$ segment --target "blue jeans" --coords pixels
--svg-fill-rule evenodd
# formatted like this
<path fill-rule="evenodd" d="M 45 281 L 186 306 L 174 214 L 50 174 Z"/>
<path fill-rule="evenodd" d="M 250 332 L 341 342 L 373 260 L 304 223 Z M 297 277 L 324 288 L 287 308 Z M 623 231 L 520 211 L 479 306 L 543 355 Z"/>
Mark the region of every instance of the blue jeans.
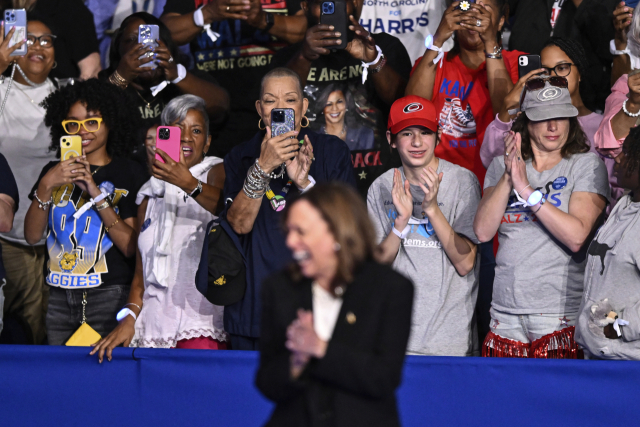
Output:
<path fill-rule="evenodd" d="M 57 287 L 50 287 L 50 291 L 46 321 L 47 336 L 50 345 L 64 345 L 66 342 L 81 325 L 83 313 L 83 291 L 87 292 L 85 313 L 87 323 L 98 333 L 103 337 L 109 334 L 117 325 L 116 315 L 127 302 L 130 286 L 124 285 L 107 285 L 94 288 L 84 289 L 65 289 Z"/>

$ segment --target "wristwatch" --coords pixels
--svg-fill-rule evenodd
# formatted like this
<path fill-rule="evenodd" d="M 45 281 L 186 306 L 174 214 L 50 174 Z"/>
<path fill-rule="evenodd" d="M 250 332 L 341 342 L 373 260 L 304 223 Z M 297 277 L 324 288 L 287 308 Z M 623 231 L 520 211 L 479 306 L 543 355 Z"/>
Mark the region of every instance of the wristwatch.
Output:
<path fill-rule="evenodd" d="M 203 190 L 202 183 L 203 185 L 202 181 L 198 180 L 198 183 L 195 189 L 189 194 L 188 194 L 191 198 L 195 199 Z"/>
<path fill-rule="evenodd" d="M 530 206 L 534 206 L 538 204 L 543 199 L 543 195 L 541 191 L 537 190 L 533 192 L 532 192 L 528 198 L 526 203 Z"/>
<path fill-rule="evenodd" d="M 266 32 L 270 31 L 270 29 L 274 26 L 275 22 L 274 16 L 273 13 L 269 12 L 265 12 L 265 16 L 266 26 L 263 31 Z"/>

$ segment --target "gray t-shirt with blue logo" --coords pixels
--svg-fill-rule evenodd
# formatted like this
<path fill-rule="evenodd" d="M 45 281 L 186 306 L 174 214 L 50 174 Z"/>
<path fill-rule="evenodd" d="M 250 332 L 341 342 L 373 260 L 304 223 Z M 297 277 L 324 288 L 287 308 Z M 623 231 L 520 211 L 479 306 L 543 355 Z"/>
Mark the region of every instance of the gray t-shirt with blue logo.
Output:
<path fill-rule="evenodd" d="M 474 313 L 477 292 L 479 261 L 468 275 L 460 276 L 442 248 L 440 242 L 428 220 L 421 220 L 422 202 L 425 194 L 419 186 L 410 185 L 414 206 L 413 214 L 414 220 L 410 232 L 403 241 L 393 265 L 396 270 L 411 279 L 415 288 L 411 333 L 407 351 L 414 354 L 461 356 L 479 355 Z M 466 169 L 440 159 L 437 173 L 444 172 L 437 197 L 438 204 L 443 214 L 455 232 L 478 244 L 473 228 L 473 222 L 480 198 L 480 188 L 476 176 Z M 382 242 L 391 232 L 397 212 L 392 200 L 393 170 L 389 170 L 374 181 L 368 191 L 368 208 L 376 233 L 378 242 Z"/>
<path fill-rule="evenodd" d="M 578 311 L 582 296 L 586 254 L 586 246 L 579 252 L 575 254 L 552 236 L 529 209 L 521 206 L 509 207 L 517 200 L 513 191 L 498 231 L 499 247 L 496 259 L 497 264 L 495 272 L 492 307 L 500 311 L 512 314 L 574 314 Z M 563 212 L 568 212 L 570 198 L 573 192 L 587 192 L 599 194 L 608 200 L 610 190 L 605 164 L 593 153 L 575 154 L 562 160 L 552 169 L 541 172 L 536 171 L 531 160 L 526 161 L 526 171 L 531 187 L 540 190 L 551 204 Z M 495 157 L 487 170 L 484 188 L 494 187 L 505 171 L 504 157 Z"/>

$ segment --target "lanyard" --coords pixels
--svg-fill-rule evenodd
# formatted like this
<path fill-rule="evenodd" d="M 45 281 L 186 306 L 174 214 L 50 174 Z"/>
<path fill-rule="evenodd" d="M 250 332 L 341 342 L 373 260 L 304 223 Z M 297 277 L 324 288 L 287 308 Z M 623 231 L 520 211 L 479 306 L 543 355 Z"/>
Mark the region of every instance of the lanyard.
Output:
<path fill-rule="evenodd" d="M 285 197 L 289 190 L 293 182 L 292 180 L 288 180 L 286 184 L 282 189 L 279 195 L 275 195 L 269 185 L 267 188 L 266 195 L 270 202 L 272 209 L 278 212 L 283 210 L 286 206 L 286 202 Z"/>

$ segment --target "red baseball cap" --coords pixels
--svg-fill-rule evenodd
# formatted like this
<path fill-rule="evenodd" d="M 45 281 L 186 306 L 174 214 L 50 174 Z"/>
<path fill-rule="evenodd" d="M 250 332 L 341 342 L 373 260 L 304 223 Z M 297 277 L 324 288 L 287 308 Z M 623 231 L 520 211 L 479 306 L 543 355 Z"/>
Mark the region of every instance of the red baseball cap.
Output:
<path fill-rule="evenodd" d="M 415 95 L 410 95 L 399 99 L 394 102 L 390 110 L 388 121 L 388 129 L 391 133 L 396 134 L 407 127 L 416 126 L 423 126 L 434 132 L 437 132 L 437 124 L 435 107 L 431 101 Z"/>

